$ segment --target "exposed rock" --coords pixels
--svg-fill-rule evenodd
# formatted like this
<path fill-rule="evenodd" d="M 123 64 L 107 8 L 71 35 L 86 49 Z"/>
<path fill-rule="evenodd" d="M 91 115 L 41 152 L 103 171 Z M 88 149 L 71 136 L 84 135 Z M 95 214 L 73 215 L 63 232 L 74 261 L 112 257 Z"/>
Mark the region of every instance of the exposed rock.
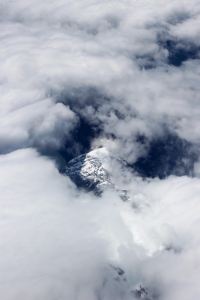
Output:
<path fill-rule="evenodd" d="M 65 173 L 75 183 L 77 187 L 82 188 L 88 191 L 91 191 L 100 196 L 104 190 L 109 189 L 113 190 L 119 194 L 120 198 L 124 201 L 129 200 L 128 190 L 118 188 L 113 181 L 111 170 L 112 170 L 112 162 L 117 159 L 110 156 L 108 152 L 105 148 L 98 148 L 86 154 L 81 155 L 73 159 L 68 163 L 66 168 Z"/>

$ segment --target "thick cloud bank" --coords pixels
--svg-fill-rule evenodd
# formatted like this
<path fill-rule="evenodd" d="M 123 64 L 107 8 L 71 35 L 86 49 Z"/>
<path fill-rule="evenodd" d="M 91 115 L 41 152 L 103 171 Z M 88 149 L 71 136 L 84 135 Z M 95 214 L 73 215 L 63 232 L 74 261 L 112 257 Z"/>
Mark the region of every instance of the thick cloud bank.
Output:
<path fill-rule="evenodd" d="M 0 212 L 0 298 L 6 300 L 119 300 L 141 299 L 150 300 L 198 299 L 200 295 L 198 279 L 200 274 L 200 198 L 200 99 L 200 5 L 199 1 L 172 0 L 168 1 L 160 0 L 102 0 L 43 0 L 0 0 Z M 122 161 L 127 168 L 121 168 L 118 164 L 109 166 L 119 186 L 129 191 L 130 199 L 123 203 L 116 191 L 108 190 L 98 197 L 75 186 L 68 177 L 63 174 L 68 160 L 103 145 L 111 155 Z"/>

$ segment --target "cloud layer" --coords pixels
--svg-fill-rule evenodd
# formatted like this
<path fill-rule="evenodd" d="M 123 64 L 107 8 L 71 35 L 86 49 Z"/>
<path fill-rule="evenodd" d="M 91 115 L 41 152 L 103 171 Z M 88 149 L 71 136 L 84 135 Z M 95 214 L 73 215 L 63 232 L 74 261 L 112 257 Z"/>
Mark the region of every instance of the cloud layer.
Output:
<path fill-rule="evenodd" d="M 149 295 L 144 299 L 199 299 L 200 293 L 198 282 L 200 261 L 199 220 L 199 173 L 200 105 L 199 96 L 200 78 L 199 74 L 200 44 L 199 40 L 200 6 L 199 1 L 172 0 L 167 3 L 162 0 L 123 1 L 71 0 L 28 0 L 10 1 L 0 0 L 0 169 L 0 236 L 0 298 L 7 300 L 46 300 L 63 299 L 78 300 L 126 300 L 142 298 L 136 291 L 141 285 Z M 149 158 L 156 163 L 155 153 L 162 144 L 172 143 L 165 147 L 167 162 L 159 167 L 167 170 L 165 176 L 156 171 L 152 179 L 141 178 L 133 172 L 121 170 L 116 166 L 113 172 L 119 183 L 131 191 L 131 200 L 124 204 L 116 193 L 110 191 L 102 195 L 101 199 L 77 189 L 70 180 L 59 172 L 68 159 L 103 144 L 110 153 L 133 167 L 141 158 Z M 154 146 L 157 141 L 161 141 L 155 150 Z M 167 176 L 172 174 L 189 176 Z"/>
<path fill-rule="evenodd" d="M 198 1 L 193 1 L 189 7 L 185 2 L 171 1 L 163 6 L 163 1 L 147 2 L 126 1 L 119 3 L 112 1 L 99 3 L 95 2 L 50 1 L 42 3 L 35 1 L 1 2 L 1 49 L 0 54 L 1 76 L 2 114 L 6 116 L 6 121 L 2 120 L 4 129 L 1 135 L 5 142 L 2 146 L 3 150 L 38 143 L 35 139 L 38 123 L 45 127 L 44 122 L 50 123 L 48 132 L 54 140 L 57 131 L 56 126 L 57 119 L 66 121 L 67 108 L 52 109 L 49 114 L 55 115 L 53 120 L 43 121 L 43 113 L 58 102 L 70 103 L 70 96 L 75 94 L 73 106 L 80 104 L 84 114 L 90 119 L 94 118 L 103 124 L 106 138 L 111 135 L 116 136 L 115 146 L 118 152 L 122 150 L 121 144 L 127 143 L 123 155 L 134 153 L 131 157 L 133 161 L 138 154 L 133 141 L 137 134 L 145 135 L 149 138 L 160 133 L 162 126 L 166 125 L 183 138 L 197 143 L 199 137 L 199 76 L 198 59 L 199 55 L 198 32 L 198 14 L 199 8 Z M 101 97 L 87 103 L 91 88 L 95 89 L 105 97 L 112 100 L 104 102 Z M 13 138 L 13 144 L 3 136 L 10 127 L 14 127 Z M 172 63 L 178 59 L 182 59 L 179 67 Z M 24 112 L 28 120 L 33 119 L 32 124 L 25 122 Z M 68 128 L 71 121 L 72 115 L 69 115 Z M 81 97 L 83 89 L 87 95 Z M 192 26 L 193 34 L 186 33 L 191 31 Z M 9 122 L 8 112 L 12 120 Z"/>

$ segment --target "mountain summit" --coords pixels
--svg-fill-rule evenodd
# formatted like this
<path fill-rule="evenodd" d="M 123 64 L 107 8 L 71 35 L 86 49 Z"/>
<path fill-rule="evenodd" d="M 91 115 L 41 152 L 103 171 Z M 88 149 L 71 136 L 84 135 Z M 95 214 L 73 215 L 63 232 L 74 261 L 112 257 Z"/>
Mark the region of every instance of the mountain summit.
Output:
<path fill-rule="evenodd" d="M 69 161 L 66 168 L 65 173 L 75 183 L 77 187 L 85 189 L 85 190 L 94 192 L 97 195 L 101 195 L 104 190 L 111 189 L 117 191 L 123 201 L 128 200 L 128 191 L 118 188 L 114 182 L 113 175 L 114 171 L 113 170 L 117 163 L 122 165 L 122 161 L 110 155 L 109 151 L 105 148 L 101 147 L 103 148 L 98 148 L 91 151 L 89 153 L 80 155 Z"/>

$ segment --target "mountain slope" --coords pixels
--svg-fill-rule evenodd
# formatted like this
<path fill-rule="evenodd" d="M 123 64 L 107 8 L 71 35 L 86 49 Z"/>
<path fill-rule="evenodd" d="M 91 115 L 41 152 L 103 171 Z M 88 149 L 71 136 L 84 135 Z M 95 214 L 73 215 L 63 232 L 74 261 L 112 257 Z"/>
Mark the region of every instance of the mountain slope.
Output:
<path fill-rule="evenodd" d="M 124 202 L 129 199 L 128 191 L 123 189 L 118 188 L 114 182 L 112 173 L 116 163 L 122 164 L 122 162 L 113 157 L 110 156 L 108 151 L 104 148 L 99 148 L 93 150 L 86 154 L 81 155 L 73 159 L 68 163 L 66 168 L 65 173 L 75 183 L 77 187 L 82 188 L 88 191 L 92 191 L 99 196 L 104 190 L 111 189 L 116 191 Z"/>

